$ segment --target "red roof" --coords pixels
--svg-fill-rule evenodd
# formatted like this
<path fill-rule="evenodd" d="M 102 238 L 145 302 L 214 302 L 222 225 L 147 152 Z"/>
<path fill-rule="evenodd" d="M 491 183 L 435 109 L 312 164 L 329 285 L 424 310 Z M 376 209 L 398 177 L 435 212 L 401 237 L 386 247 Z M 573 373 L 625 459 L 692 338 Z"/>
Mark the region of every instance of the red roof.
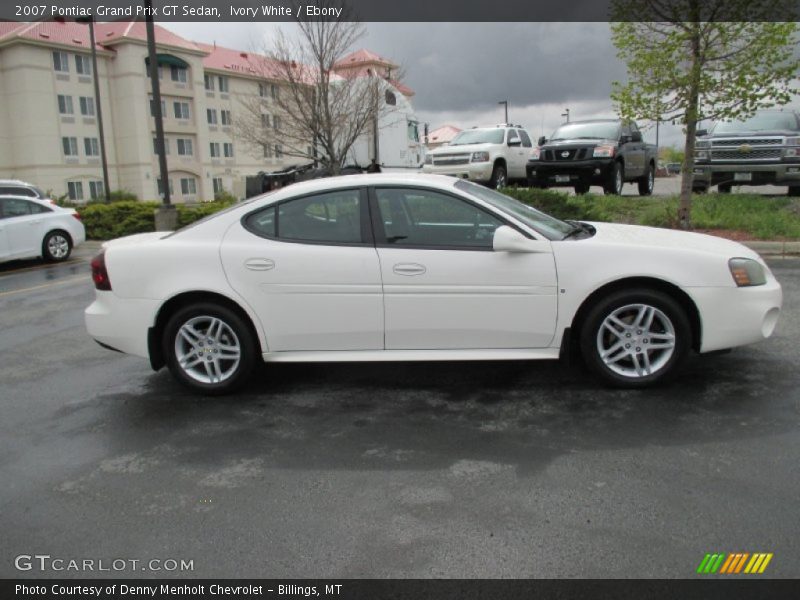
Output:
<path fill-rule="evenodd" d="M 349 54 L 334 64 L 334 68 L 339 69 L 353 67 L 361 67 L 368 64 L 376 64 L 389 67 L 396 67 L 397 65 L 391 61 L 385 58 L 380 56 L 375 53 L 365 49 L 360 49 Z"/>
<path fill-rule="evenodd" d="M 96 42 L 103 45 L 112 44 L 125 39 L 132 39 L 146 42 L 146 25 L 144 21 L 140 21 L 99 23 L 96 27 Z M 183 38 L 163 27 L 154 23 L 155 42 L 159 45 L 166 45 L 191 51 L 198 52 L 202 51 L 197 44 Z"/>
<path fill-rule="evenodd" d="M 32 23 L 0 22 L 0 42 L 15 38 L 31 40 L 37 40 L 42 42 L 68 46 L 78 49 L 91 50 L 88 25 L 74 22 L 60 21 L 41 21 Z M 96 46 L 99 51 L 103 49 L 101 42 L 96 29 Z"/>

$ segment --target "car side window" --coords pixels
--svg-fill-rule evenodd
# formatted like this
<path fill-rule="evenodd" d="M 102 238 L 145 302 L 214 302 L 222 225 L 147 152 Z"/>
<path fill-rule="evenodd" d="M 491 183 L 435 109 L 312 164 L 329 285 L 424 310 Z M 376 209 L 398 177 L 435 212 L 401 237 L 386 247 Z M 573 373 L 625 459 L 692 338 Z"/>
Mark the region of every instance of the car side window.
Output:
<path fill-rule="evenodd" d="M 504 223 L 479 207 L 453 196 L 429 190 L 420 189 L 376 188 L 376 194 L 378 207 L 388 245 L 403 247 L 479 249 L 491 249 L 495 230 Z"/>
<path fill-rule="evenodd" d="M 25 196 L 36 197 L 36 192 L 28 188 L 22 187 L 15 187 L 5 186 L 7 187 L 0 186 L 0 195 L 10 195 Z"/>
<path fill-rule="evenodd" d="M 25 200 L 13 198 L 5 198 L 0 201 L 2 204 L 2 218 L 12 218 L 22 216 L 26 216 L 31 214 L 31 203 Z"/>
<path fill-rule="evenodd" d="M 297 198 L 264 209 L 248 216 L 245 222 L 247 228 L 258 235 L 289 241 L 341 244 L 362 243 L 361 222 L 361 207 L 360 190 L 350 189 Z"/>
<path fill-rule="evenodd" d="M 30 205 L 30 209 L 32 214 L 42 214 L 52 212 L 52 209 L 44 206 L 37 203 L 31 202 Z"/>
<path fill-rule="evenodd" d="M 528 134 L 523 130 L 519 129 L 521 130 L 518 130 L 519 135 L 522 141 L 522 146 L 528 148 L 532 147 L 532 143 L 530 138 Z"/>

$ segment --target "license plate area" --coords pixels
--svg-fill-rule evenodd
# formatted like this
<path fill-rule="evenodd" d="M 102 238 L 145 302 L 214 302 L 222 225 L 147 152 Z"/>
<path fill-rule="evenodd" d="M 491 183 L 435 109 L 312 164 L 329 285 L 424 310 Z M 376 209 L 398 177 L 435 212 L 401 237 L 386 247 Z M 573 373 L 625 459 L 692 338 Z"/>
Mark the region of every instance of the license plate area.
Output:
<path fill-rule="evenodd" d="M 569 183 L 570 181 L 570 176 L 568 175 L 555 175 L 554 179 L 556 183 Z"/>
<path fill-rule="evenodd" d="M 734 175 L 734 181 L 752 181 L 752 173 L 748 172 L 735 172 Z"/>

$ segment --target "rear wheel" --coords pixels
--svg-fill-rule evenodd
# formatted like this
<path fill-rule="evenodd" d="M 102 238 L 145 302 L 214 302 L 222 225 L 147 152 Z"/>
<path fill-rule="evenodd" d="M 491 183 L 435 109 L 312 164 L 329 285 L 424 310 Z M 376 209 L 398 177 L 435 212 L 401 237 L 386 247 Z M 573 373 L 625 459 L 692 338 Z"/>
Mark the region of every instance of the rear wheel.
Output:
<path fill-rule="evenodd" d="M 227 307 L 212 303 L 197 303 L 179 309 L 169 320 L 164 330 L 163 351 L 169 370 L 176 379 L 193 390 L 206 394 L 215 395 L 229 393 L 237 389 L 247 381 L 255 364 L 257 343 L 249 327 L 237 313 Z"/>
<path fill-rule="evenodd" d="M 646 172 L 644 176 L 638 180 L 638 191 L 640 196 L 647 196 L 652 194 L 654 189 L 655 170 L 653 165 L 649 164 Z"/>
<path fill-rule="evenodd" d="M 795 197 L 796 197 L 800 196 L 800 186 L 789 186 L 788 191 L 788 196 Z"/>
<path fill-rule="evenodd" d="M 577 195 L 582 195 L 588 193 L 590 188 L 589 184 L 579 184 L 575 186 L 574 185 L 574 190 Z"/>
<path fill-rule="evenodd" d="M 508 186 L 507 173 L 506 169 L 504 165 L 497 163 L 499 164 L 495 164 L 492 174 L 490 182 L 490 187 L 497 189 Z"/>
<path fill-rule="evenodd" d="M 606 195 L 621 195 L 624 182 L 624 168 L 621 162 L 617 161 L 614 164 L 608 180 L 604 188 Z"/>
<path fill-rule="evenodd" d="M 691 328 L 684 309 L 671 297 L 661 292 L 643 288 L 613 293 L 597 302 L 590 310 L 582 326 L 580 336 L 581 350 L 587 366 L 599 377 L 609 383 L 619 387 L 642 388 L 665 380 L 672 376 L 689 351 L 691 342 Z"/>
<path fill-rule="evenodd" d="M 63 231 L 57 230 L 48 233 L 43 240 L 42 253 L 44 259 L 53 262 L 60 262 L 68 259 L 72 250 L 72 243 L 69 235 Z"/>
<path fill-rule="evenodd" d="M 720 193 L 727 194 L 731 193 L 732 188 L 732 184 L 720 184 L 717 186 L 719 194 Z"/>
<path fill-rule="evenodd" d="M 699 186 L 693 186 L 692 189 L 692 193 L 699 194 L 704 194 L 708 191 L 706 186 L 697 185 Z"/>

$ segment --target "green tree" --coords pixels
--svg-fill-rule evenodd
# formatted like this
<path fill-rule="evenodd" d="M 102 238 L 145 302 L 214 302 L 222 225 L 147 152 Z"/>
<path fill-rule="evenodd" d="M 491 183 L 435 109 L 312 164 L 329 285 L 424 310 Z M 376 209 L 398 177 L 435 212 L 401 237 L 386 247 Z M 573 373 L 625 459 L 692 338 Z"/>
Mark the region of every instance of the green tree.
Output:
<path fill-rule="evenodd" d="M 788 19 L 793 15 L 794 0 L 611 0 L 612 39 L 620 57 L 627 65 L 627 83 L 613 82 L 612 100 L 622 117 L 679 122 L 684 126 L 685 138 L 680 202 L 678 220 L 685 230 L 691 227 L 691 201 L 694 148 L 698 122 L 705 119 L 730 120 L 751 116 L 758 109 L 787 103 L 797 91 L 792 85 L 800 63 L 794 55 L 797 27 L 794 22 L 769 22 L 779 17 Z"/>

